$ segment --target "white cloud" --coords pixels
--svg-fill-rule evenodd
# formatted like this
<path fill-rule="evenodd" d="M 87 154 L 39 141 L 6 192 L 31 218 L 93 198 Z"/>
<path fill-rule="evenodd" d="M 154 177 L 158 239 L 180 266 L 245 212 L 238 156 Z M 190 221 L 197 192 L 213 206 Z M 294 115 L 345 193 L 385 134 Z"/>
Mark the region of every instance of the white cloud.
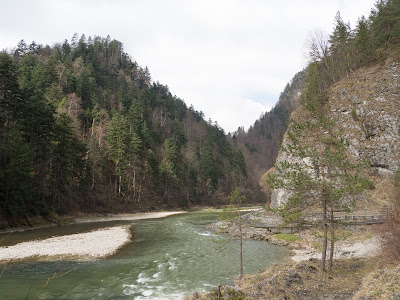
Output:
<path fill-rule="evenodd" d="M 359 16 L 369 14 L 375 0 L 306 0 L 302 1 L 228 0 L 156 0 L 140 1 L 116 0 L 112 1 L 86 0 L 55 1 L 45 0 L 24 0 L 4 2 L 0 14 L 0 49 L 13 47 L 21 40 L 52 44 L 71 38 L 74 33 L 89 35 L 110 36 L 124 43 L 125 49 L 140 65 L 149 67 L 153 79 L 169 86 L 172 93 L 185 100 L 188 105 L 193 104 L 197 110 L 203 110 L 206 116 L 216 120 L 227 132 L 235 130 L 242 125 L 246 128 L 258 118 L 261 113 L 274 105 L 287 82 L 305 66 L 304 47 L 307 36 L 314 28 L 319 27 L 331 32 L 336 13 L 339 9 L 344 20 L 354 25 Z"/>

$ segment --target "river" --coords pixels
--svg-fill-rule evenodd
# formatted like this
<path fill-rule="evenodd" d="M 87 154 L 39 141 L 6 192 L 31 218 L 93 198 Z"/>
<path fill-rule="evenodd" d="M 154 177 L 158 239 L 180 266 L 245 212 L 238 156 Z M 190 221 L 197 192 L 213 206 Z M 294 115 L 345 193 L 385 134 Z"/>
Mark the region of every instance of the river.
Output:
<path fill-rule="evenodd" d="M 167 218 L 135 221 L 118 221 L 77 224 L 45 228 L 12 234 L 2 242 L 10 245 L 23 241 L 88 231 L 93 229 L 124 224 L 131 224 L 132 242 L 124 246 L 114 255 L 105 259 L 86 261 L 61 261 L 45 262 L 29 261 L 22 263 L 8 264 L 0 279 L 0 299 L 24 299 L 28 295 L 28 299 L 34 299 L 49 278 L 56 272 L 63 273 L 73 269 L 73 271 L 61 277 L 55 278 L 41 294 L 44 299 L 174 299 L 180 299 L 195 292 L 209 291 L 218 284 L 232 284 L 239 271 L 239 248 L 238 241 L 217 235 L 206 229 L 206 225 L 218 219 L 218 211 L 202 211 L 171 216 Z M 245 241 L 243 251 L 245 273 L 253 273 L 272 264 L 281 262 L 288 254 L 288 249 L 257 241 Z M 230 239 L 228 243 L 222 250 L 217 249 L 219 244 L 214 241 L 220 238 Z"/>

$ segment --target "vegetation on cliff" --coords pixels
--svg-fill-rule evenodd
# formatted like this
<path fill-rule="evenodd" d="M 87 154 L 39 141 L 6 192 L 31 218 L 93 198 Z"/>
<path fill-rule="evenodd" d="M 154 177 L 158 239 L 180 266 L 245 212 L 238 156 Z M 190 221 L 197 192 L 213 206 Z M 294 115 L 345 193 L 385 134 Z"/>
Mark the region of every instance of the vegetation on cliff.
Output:
<path fill-rule="evenodd" d="M 368 20 L 364 18 L 359 19 L 357 27 L 352 31 L 349 24 L 344 23 L 339 12 L 336 16 L 334 29 L 328 39 L 316 31 L 309 41 L 309 57 L 311 61 L 307 69 L 306 83 L 301 99 L 301 106 L 291 120 L 276 168 L 275 174 L 270 175 L 270 186 L 275 189 L 275 199 L 273 203 L 275 207 L 282 206 L 281 212 L 286 221 L 301 224 L 311 220 L 301 216 L 312 207 L 321 212 L 323 216 L 316 221 L 321 223 L 324 233 L 324 241 L 322 255 L 321 268 L 325 269 L 325 259 L 327 250 L 328 230 L 330 231 L 330 265 L 332 265 L 333 250 L 335 238 L 334 230 L 336 223 L 335 213 L 355 206 L 354 195 L 366 188 L 373 188 L 373 183 L 363 178 L 369 167 L 385 168 L 393 170 L 396 164 L 390 167 L 383 163 L 377 163 L 373 156 L 359 155 L 351 156 L 348 150 L 358 148 L 350 143 L 364 142 L 360 140 L 349 142 L 349 135 L 344 134 L 346 124 L 338 125 L 339 116 L 331 114 L 332 107 L 336 106 L 331 98 L 330 87 L 345 77 L 352 78 L 357 68 L 390 58 L 397 59 L 399 42 L 397 38 L 400 24 L 398 18 L 392 17 L 400 12 L 400 1 L 378 1 Z M 385 140 L 391 135 L 387 132 L 384 137 L 373 141 L 377 144 Z M 369 164 L 362 164 L 363 159 L 370 159 Z M 394 123 L 398 122 L 398 116 L 393 116 Z M 359 111 L 354 110 L 353 120 Z M 375 135 L 369 135 L 370 140 Z M 386 93 L 381 98 L 386 98 Z"/>

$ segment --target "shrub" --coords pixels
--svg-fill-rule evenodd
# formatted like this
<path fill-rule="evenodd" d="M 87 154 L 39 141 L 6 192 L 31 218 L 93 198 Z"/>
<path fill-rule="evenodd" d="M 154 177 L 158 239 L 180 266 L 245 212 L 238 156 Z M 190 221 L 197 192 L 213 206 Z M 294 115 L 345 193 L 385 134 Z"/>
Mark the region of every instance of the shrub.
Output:
<path fill-rule="evenodd" d="M 396 192 L 392 207 L 389 212 L 387 216 L 386 221 L 380 228 L 381 244 L 382 250 L 386 257 L 394 261 L 400 261 L 400 190 L 399 173 L 398 171 L 395 180 L 395 184 Z"/>
<path fill-rule="evenodd" d="M 278 239 L 283 240 L 287 242 L 289 242 L 301 240 L 301 238 L 295 235 L 291 234 L 275 234 L 274 237 Z"/>

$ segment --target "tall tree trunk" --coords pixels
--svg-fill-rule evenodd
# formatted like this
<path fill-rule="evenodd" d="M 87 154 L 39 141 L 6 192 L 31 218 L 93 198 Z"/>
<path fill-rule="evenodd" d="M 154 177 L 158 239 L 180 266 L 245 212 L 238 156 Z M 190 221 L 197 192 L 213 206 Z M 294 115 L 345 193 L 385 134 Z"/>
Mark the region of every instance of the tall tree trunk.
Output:
<path fill-rule="evenodd" d="M 92 169 L 92 180 L 91 187 L 93 191 L 95 187 L 95 166 L 96 168 L 95 163 L 93 160 Z"/>
<path fill-rule="evenodd" d="M 133 170 L 133 183 L 132 181 L 133 189 L 133 200 L 135 200 L 136 192 L 136 171 L 134 167 Z"/>
<path fill-rule="evenodd" d="M 139 188 L 138 195 L 139 193 L 138 198 L 137 202 L 140 203 L 141 195 L 142 182 L 140 180 L 139 183 Z"/>
<path fill-rule="evenodd" d="M 241 220 L 240 207 L 238 212 L 239 216 L 239 222 L 240 240 L 240 271 L 239 278 L 241 279 L 243 276 L 243 248 L 242 231 L 242 222 Z"/>
<path fill-rule="evenodd" d="M 116 175 L 114 178 L 114 199 L 118 198 L 117 197 L 118 186 L 117 182 L 118 180 Z"/>
<path fill-rule="evenodd" d="M 330 212 L 330 230 L 331 230 L 330 234 L 331 238 L 330 247 L 329 268 L 329 270 L 332 270 L 333 265 L 334 247 L 335 241 L 335 237 L 334 230 L 335 232 L 334 223 L 334 204 L 332 200 L 331 199 Z"/>
<path fill-rule="evenodd" d="M 327 220 L 327 206 L 326 199 L 324 199 L 323 216 L 323 246 L 322 253 L 321 264 L 320 266 L 321 270 L 325 271 L 325 266 L 327 250 L 328 231 Z"/>
<path fill-rule="evenodd" d="M 325 266 L 327 250 L 328 231 L 327 216 L 327 197 L 325 181 L 325 168 L 323 158 L 323 157 L 320 134 L 318 131 L 318 144 L 320 156 L 321 166 L 321 171 L 323 192 L 323 245 L 321 262 L 320 266 L 321 270 L 325 271 Z"/>
<path fill-rule="evenodd" d="M 118 194 L 121 195 L 121 189 L 122 177 L 123 176 L 119 175 L 119 179 L 118 182 L 119 180 L 118 189 Z"/>

